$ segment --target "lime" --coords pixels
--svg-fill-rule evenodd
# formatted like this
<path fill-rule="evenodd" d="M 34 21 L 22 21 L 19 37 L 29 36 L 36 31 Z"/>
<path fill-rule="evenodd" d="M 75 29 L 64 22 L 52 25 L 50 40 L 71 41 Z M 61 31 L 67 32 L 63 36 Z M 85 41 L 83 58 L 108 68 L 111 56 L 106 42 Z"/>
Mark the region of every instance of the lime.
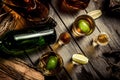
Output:
<path fill-rule="evenodd" d="M 55 69 L 57 65 L 58 61 L 58 58 L 55 56 L 50 56 L 47 63 L 46 68 L 46 69 L 51 70 Z"/>
<path fill-rule="evenodd" d="M 73 61 L 78 63 L 81 64 L 87 64 L 88 62 L 88 58 L 83 55 L 79 54 L 74 54 L 72 57 L 72 59 Z"/>
<path fill-rule="evenodd" d="M 90 31 L 90 26 L 88 21 L 84 20 L 79 20 L 78 23 L 78 25 L 82 32 L 87 33 Z"/>

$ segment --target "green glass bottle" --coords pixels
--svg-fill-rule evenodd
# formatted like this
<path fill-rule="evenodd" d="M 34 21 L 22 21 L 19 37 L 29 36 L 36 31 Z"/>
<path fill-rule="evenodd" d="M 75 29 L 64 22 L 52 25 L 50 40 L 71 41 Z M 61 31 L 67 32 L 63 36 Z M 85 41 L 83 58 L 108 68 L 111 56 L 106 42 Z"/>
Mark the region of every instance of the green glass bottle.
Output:
<path fill-rule="evenodd" d="M 40 25 L 33 27 L 21 30 L 16 30 L 10 31 L 6 33 L 2 36 L 1 35 L 0 42 L 0 48 L 3 52 L 8 53 L 14 55 L 18 55 L 24 53 L 24 51 L 28 52 L 32 51 L 38 47 L 43 47 L 53 43 L 56 41 L 56 32 L 54 28 L 55 24 L 49 23 L 49 26 L 48 24 L 44 25 Z"/>

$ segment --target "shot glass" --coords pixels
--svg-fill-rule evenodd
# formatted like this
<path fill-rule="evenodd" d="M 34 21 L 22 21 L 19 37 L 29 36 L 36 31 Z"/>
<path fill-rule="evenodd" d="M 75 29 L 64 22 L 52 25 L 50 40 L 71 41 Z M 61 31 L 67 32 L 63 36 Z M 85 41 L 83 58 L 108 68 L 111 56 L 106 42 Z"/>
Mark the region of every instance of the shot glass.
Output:
<path fill-rule="evenodd" d="M 81 15 L 77 17 L 74 22 L 72 28 L 72 32 L 75 37 L 78 37 L 90 35 L 92 32 L 93 34 L 94 29 L 95 31 L 95 25 L 96 27 L 94 19 L 90 16 L 88 15 Z"/>
<path fill-rule="evenodd" d="M 92 43 L 93 47 L 95 47 L 99 45 L 101 46 L 105 46 L 109 43 L 110 39 L 108 34 L 104 32 L 101 32 L 99 35 L 94 38 L 93 39 Z"/>
<path fill-rule="evenodd" d="M 47 52 L 40 57 L 38 65 L 38 69 L 44 74 L 42 75 L 48 76 L 52 76 L 58 73 L 62 70 L 63 64 L 64 64 L 63 61 L 62 57 L 58 54 L 52 51 L 48 51 L 50 52 Z"/>
<path fill-rule="evenodd" d="M 88 4 L 89 4 L 90 0 L 62 0 L 62 7 L 61 5 L 62 9 L 64 9 L 74 11 L 82 10 L 86 8 L 87 8 Z"/>
<path fill-rule="evenodd" d="M 55 50 L 56 50 L 64 45 L 69 43 L 71 41 L 71 37 L 69 33 L 68 32 L 64 32 L 62 33 L 61 33 L 57 41 L 57 42 L 54 43 L 52 47 L 54 51 Z"/>

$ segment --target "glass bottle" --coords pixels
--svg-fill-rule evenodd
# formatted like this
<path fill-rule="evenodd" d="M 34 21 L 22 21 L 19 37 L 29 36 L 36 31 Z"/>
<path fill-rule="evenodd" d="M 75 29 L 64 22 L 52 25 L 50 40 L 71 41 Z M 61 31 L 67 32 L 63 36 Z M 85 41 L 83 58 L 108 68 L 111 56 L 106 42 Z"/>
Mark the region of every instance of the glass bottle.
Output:
<path fill-rule="evenodd" d="M 39 22 L 47 18 L 49 13 L 49 7 L 48 3 L 42 0 L 3 0 L 2 2 L 11 9 L 18 13 L 19 14 L 26 19 L 33 22 Z"/>
<path fill-rule="evenodd" d="M 0 48 L 3 52 L 8 53 L 14 55 L 18 55 L 24 53 L 24 51 L 29 52 L 35 50 L 37 48 L 41 47 L 41 48 L 50 44 L 54 43 L 56 40 L 56 32 L 53 25 L 52 26 L 48 24 L 44 25 L 41 26 L 43 27 L 38 26 L 25 29 L 20 30 L 16 30 L 10 31 L 6 33 L 2 36 L 1 35 L 0 44 Z"/>

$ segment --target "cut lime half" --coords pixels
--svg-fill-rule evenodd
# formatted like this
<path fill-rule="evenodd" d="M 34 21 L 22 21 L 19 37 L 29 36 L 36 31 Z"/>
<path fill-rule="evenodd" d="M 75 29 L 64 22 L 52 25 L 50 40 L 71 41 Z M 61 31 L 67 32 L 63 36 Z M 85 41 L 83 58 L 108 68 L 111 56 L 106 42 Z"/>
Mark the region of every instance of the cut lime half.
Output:
<path fill-rule="evenodd" d="M 82 64 L 87 64 L 88 62 L 88 58 L 83 55 L 79 54 L 75 54 L 72 56 L 72 60 L 77 63 Z"/>

